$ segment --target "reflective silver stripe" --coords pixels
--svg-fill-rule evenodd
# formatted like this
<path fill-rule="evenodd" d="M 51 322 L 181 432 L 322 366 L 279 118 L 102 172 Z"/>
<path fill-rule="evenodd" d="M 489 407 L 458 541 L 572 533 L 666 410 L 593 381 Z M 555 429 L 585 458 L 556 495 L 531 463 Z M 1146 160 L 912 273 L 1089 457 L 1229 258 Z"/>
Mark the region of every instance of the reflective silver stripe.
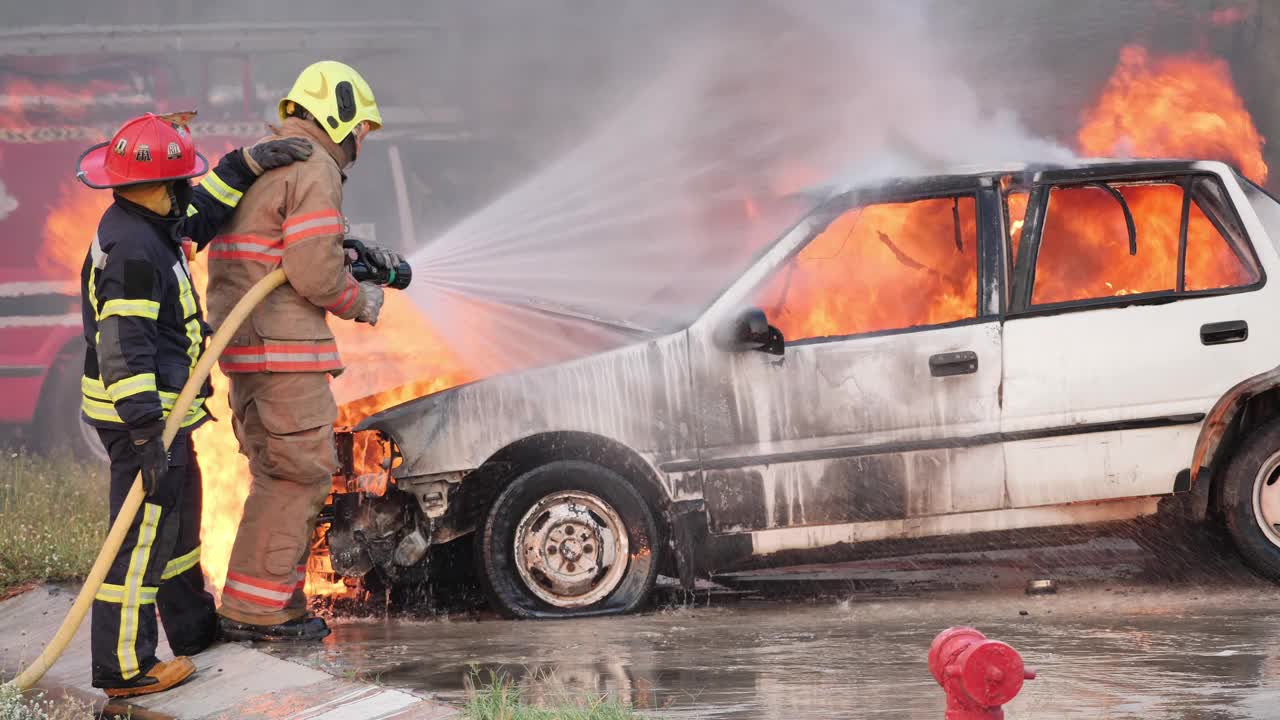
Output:
<path fill-rule="evenodd" d="M 284 236 L 286 237 L 302 233 L 315 228 L 332 225 L 337 226 L 337 231 L 341 231 L 342 227 L 342 220 L 339 214 L 308 220 L 291 226 L 284 230 Z"/>
<path fill-rule="evenodd" d="M 203 334 L 198 318 L 199 310 L 185 265 L 185 256 L 173 265 L 173 271 L 178 282 L 180 303 L 182 307 L 185 320 L 185 331 L 188 342 L 187 353 L 189 360 L 189 368 L 193 370 L 197 364 L 203 342 Z"/>
<path fill-rule="evenodd" d="M 239 354 L 225 358 L 232 363 L 257 362 L 263 361 L 274 362 L 310 362 L 337 361 L 340 357 L 338 352 L 315 353 L 290 353 L 268 352 L 264 353 Z"/>
<path fill-rule="evenodd" d="M 180 261 L 173 264 L 173 270 L 179 286 L 179 299 L 183 310 L 184 318 L 189 318 L 197 314 L 198 310 L 191 284 L 183 263 Z"/>
<path fill-rule="evenodd" d="M 225 183 L 212 169 L 205 177 L 200 184 L 208 192 L 222 203 L 232 208 L 236 207 L 242 196 L 243 193 Z"/>
<path fill-rule="evenodd" d="M 141 373 L 119 381 L 107 387 L 107 392 L 112 401 L 117 402 L 137 394 L 150 391 L 157 392 L 156 375 L 153 373 Z"/>
<path fill-rule="evenodd" d="M 136 317 L 153 320 L 158 319 L 160 303 L 152 300 L 124 299 L 111 299 L 103 303 L 99 319 L 100 321 L 112 316 L 129 317 Z"/>
<path fill-rule="evenodd" d="M 126 593 L 126 588 L 121 585 L 116 585 L 103 583 L 95 597 L 96 600 L 118 604 L 123 603 Z M 158 592 L 158 587 L 143 586 L 141 591 L 140 604 L 150 604 L 155 602 Z"/>
<path fill-rule="evenodd" d="M 220 241 L 216 243 L 216 249 L 220 251 L 229 251 L 248 252 L 276 257 L 281 257 L 284 251 L 278 247 L 268 247 L 257 244 L 228 242 Z"/>
<path fill-rule="evenodd" d="M 201 547 L 196 545 L 196 548 L 180 557 L 172 559 L 167 563 L 162 575 L 162 579 L 166 580 L 179 575 L 194 567 L 199 564 L 201 556 Z"/>
<path fill-rule="evenodd" d="M 90 251 L 92 260 L 93 267 L 97 269 L 102 269 L 105 265 L 108 254 L 102 250 L 99 236 L 95 235 Z"/>

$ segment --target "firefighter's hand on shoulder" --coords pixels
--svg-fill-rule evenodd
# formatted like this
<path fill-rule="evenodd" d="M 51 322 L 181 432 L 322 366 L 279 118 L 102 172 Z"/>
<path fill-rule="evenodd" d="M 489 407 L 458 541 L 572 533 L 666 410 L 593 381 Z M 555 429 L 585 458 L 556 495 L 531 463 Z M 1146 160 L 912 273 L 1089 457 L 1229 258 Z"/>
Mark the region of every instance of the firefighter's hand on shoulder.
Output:
<path fill-rule="evenodd" d="M 159 489 L 160 483 L 166 474 L 169 463 L 169 456 L 163 440 L 164 423 L 158 422 L 145 427 L 129 430 L 134 450 L 139 456 L 143 488 L 148 496 L 154 496 Z"/>
<path fill-rule="evenodd" d="M 313 147 L 309 141 L 303 138 L 294 137 L 268 140 L 256 144 L 245 150 L 249 157 L 264 171 L 285 167 L 297 161 L 305 160 L 310 157 L 313 151 Z"/>
<path fill-rule="evenodd" d="M 382 287 L 370 282 L 361 282 L 360 284 L 364 299 L 363 304 L 355 319 L 358 322 L 364 322 L 376 326 L 384 299 L 384 292 Z"/>

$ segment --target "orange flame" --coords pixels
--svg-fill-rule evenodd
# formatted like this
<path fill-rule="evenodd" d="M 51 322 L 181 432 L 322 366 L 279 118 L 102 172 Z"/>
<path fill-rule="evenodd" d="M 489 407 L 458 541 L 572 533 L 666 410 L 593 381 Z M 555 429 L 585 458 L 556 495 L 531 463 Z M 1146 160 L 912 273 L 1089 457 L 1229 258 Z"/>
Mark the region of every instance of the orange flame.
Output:
<path fill-rule="evenodd" d="M 1121 50 L 1120 61 L 1097 103 L 1082 115 L 1085 121 L 1077 137 L 1079 149 L 1085 154 L 1216 159 L 1230 163 L 1256 182 L 1265 182 L 1269 172 L 1262 155 L 1264 141 L 1243 104 L 1224 61 L 1195 53 L 1153 59 L 1145 48 L 1132 45 Z M 1131 210 L 1137 232 L 1137 254 L 1131 255 L 1122 210 L 1116 200 L 1097 188 L 1053 189 L 1044 228 L 1032 301 L 1044 303 L 1176 289 L 1183 190 L 1174 184 L 1153 184 L 1118 188 Z M 1198 206 L 1190 204 L 1185 286 L 1189 290 L 1237 286 L 1252 282 L 1254 277 Z M 1017 216 L 1010 237 L 1016 250 L 1026 195 L 1010 196 L 1010 216 Z"/>
<path fill-rule="evenodd" d="M 1135 217 L 1137 254 L 1131 254 L 1124 218 L 1119 203 L 1105 191 L 1092 187 L 1052 189 L 1042 237 L 1032 301 L 1038 304 L 1176 289 L 1183 189 L 1175 184 L 1150 184 L 1118 187 Z M 1194 290 L 1247 285 L 1256 279 L 1230 248 L 1219 232 L 1194 202 L 1190 207 L 1185 289 Z"/>
<path fill-rule="evenodd" d="M 905 203 L 876 205 L 850 211 L 837 218 L 767 285 L 757 301 L 787 339 L 841 336 L 923 325 L 942 324 L 977 315 L 977 236 L 974 198 L 968 197 L 954 203 L 949 199 L 934 199 Z M 838 286 L 842 292 L 829 292 Z"/>
<path fill-rule="evenodd" d="M 111 192 L 91 190 L 73 177 L 60 182 L 56 197 L 50 207 L 42 233 L 42 247 L 36 255 L 36 265 L 46 277 L 65 280 L 69 287 L 79 286 L 79 275 L 88 245 L 94 237 L 100 218 L 112 201 Z"/>
<path fill-rule="evenodd" d="M 1266 182 L 1268 171 L 1262 155 L 1263 140 L 1234 85 L 1226 61 L 1196 53 L 1153 59 L 1146 48 L 1130 45 L 1121 51 L 1119 62 L 1096 105 L 1084 113 L 1084 123 L 1076 138 L 1081 153 L 1093 156 L 1177 157 L 1224 160 L 1236 166 L 1244 175 L 1259 183 Z"/>

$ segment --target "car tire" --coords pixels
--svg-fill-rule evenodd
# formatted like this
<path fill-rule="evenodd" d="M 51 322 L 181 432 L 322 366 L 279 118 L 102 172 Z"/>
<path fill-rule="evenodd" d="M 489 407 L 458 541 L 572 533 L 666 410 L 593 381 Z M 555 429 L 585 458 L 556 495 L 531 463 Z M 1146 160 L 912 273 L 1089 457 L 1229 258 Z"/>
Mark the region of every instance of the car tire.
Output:
<path fill-rule="evenodd" d="M 561 459 L 530 469 L 508 485 L 492 505 L 475 542 L 479 577 L 494 609 L 511 618 L 578 617 L 632 612 L 646 600 L 656 580 L 658 567 L 658 530 L 652 509 L 635 488 L 618 473 L 593 463 Z"/>
<path fill-rule="evenodd" d="M 63 350 L 56 358 L 44 383 L 34 422 L 35 435 L 32 444 L 36 450 L 47 453 L 70 452 L 73 457 L 85 463 L 109 464 L 109 458 L 94 428 L 86 423 L 81 415 L 81 378 L 83 374 L 83 345 L 78 343 Z"/>
<path fill-rule="evenodd" d="M 1227 529 L 1244 560 L 1256 573 L 1280 583 L 1280 420 L 1275 420 L 1252 431 L 1242 442 L 1229 462 L 1219 487 L 1218 506 L 1224 514 Z"/>

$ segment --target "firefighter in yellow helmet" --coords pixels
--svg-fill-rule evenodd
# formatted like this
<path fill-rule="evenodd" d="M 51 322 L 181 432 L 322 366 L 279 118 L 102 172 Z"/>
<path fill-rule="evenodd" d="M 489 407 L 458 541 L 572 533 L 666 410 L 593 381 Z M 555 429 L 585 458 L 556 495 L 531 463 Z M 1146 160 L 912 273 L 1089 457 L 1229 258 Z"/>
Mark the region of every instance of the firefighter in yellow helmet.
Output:
<path fill-rule="evenodd" d="M 342 244 L 346 224 L 342 214 L 344 170 L 358 158 L 364 138 L 382 124 L 371 86 L 352 68 L 336 61 L 322 61 L 305 68 L 279 107 L 282 126 L 274 131 L 276 137 L 302 137 L 323 151 L 280 171 L 268 171 L 242 198 L 233 217 L 210 247 L 208 306 L 212 324 L 220 326 L 236 303 L 256 281 L 281 266 L 289 280 L 256 308 L 221 357 L 221 369 L 228 375 L 234 428 L 242 453 L 249 458 L 252 485 L 232 553 L 219 614 L 219 633 L 226 640 L 319 640 L 330 632 L 322 619 L 307 616 L 303 586 L 306 560 L 317 514 L 331 488 L 331 478 L 338 466 L 332 431 L 337 411 L 328 380 L 344 370 L 326 317 L 376 324 L 383 299 L 381 287 L 353 279 Z M 400 262 L 395 254 L 382 250 L 373 254 L 389 264 Z"/>

